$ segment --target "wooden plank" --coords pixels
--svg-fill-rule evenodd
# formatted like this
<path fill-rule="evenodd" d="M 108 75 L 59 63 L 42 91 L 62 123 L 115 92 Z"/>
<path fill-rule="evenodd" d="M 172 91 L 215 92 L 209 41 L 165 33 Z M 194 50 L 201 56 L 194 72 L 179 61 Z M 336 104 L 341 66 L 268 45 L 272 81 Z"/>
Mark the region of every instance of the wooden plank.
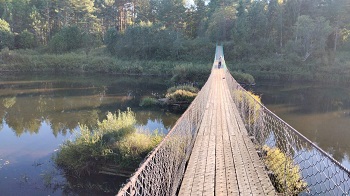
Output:
<path fill-rule="evenodd" d="M 254 145 L 248 136 L 242 120 L 239 116 L 238 111 L 233 101 L 225 79 L 223 69 L 218 70 L 214 69 L 210 77 L 210 92 L 208 98 L 208 103 L 203 118 L 183 180 L 180 188 L 179 195 L 206 195 L 210 196 L 217 195 L 275 195 L 275 191 L 264 169 L 264 167 L 256 152 Z"/>

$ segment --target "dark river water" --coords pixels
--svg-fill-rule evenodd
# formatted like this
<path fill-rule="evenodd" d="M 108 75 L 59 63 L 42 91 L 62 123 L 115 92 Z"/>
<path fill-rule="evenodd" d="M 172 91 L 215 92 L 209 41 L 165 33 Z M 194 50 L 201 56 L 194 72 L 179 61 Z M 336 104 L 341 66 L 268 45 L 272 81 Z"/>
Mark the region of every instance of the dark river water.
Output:
<path fill-rule="evenodd" d="M 350 86 L 341 86 L 313 83 L 300 83 L 265 81 L 258 81 L 256 86 L 251 88 L 255 93 L 261 95 L 262 101 L 265 106 L 313 142 L 315 143 L 350 170 L 350 95 Z"/>
<path fill-rule="evenodd" d="M 63 142 L 74 137 L 73 130 L 78 130 L 78 123 L 92 126 L 97 123 L 97 119 L 102 120 L 108 111 L 114 112 L 118 110 L 126 110 L 128 106 L 136 113 L 137 125 L 143 129 L 154 130 L 158 128 L 158 132 L 167 133 L 177 120 L 179 115 L 156 109 L 145 109 L 138 106 L 142 97 L 163 94 L 170 85 L 167 78 L 141 77 L 129 77 L 102 75 L 65 75 L 61 74 L 39 75 L 14 75 L 0 74 L 0 195 L 73 195 L 77 194 L 82 195 L 87 194 L 75 190 L 76 187 L 87 186 L 114 187 L 104 191 L 118 190 L 121 183 L 125 182 L 125 178 L 102 176 L 95 177 L 91 180 L 81 179 L 73 179 L 69 176 L 65 177 L 54 165 L 51 160 L 52 156 Z M 105 193 L 101 191 L 91 195 L 100 195 Z"/>
<path fill-rule="evenodd" d="M 97 187 L 106 187 L 111 186 L 117 190 L 121 183 L 125 182 L 125 178 L 119 178 L 103 176 L 93 177 L 93 179 L 73 179 L 65 175 L 53 165 L 51 158 L 63 142 L 74 137 L 73 130 L 77 130 L 78 123 L 85 124 L 89 126 L 95 125 L 98 119 L 102 120 L 108 111 L 125 110 L 129 107 L 136 113 L 138 126 L 150 130 L 158 129 L 161 133 L 167 133 L 179 116 L 159 109 L 155 110 L 146 109 L 139 107 L 140 99 L 145 96 L 162 95 L 170 85 L 169 79 L 148 77 L 129 77 L 102 75 L 13 75 L 1 74 L 0 79 L 0 195 L 112 195 L 116 192 L 106 193 L 102 192 L 90 193 L 83 193 L 74 189 L 83 186 Z M 262 101 L 267 107 L 343 164 L 350 169 L 350 87 L 345 87 L 311 83 L 278 83 L 270 81 L 258 81 L 256 86 L 250 89 L 261 96 Z"/>

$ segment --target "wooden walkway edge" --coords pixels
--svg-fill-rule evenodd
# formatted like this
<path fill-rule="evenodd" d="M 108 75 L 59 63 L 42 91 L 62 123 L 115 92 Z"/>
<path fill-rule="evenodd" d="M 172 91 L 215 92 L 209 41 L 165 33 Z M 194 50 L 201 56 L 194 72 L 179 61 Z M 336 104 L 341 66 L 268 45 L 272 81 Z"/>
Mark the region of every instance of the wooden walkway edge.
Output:
<path fill-rule="evenodd" d="M 248 136 L 244 125 L 230 94 L 225 78 L 224 69 L 213 69 L 211 76 L 212 78 L 210 86 L 211 91 L 208 99 L 208 103 L 203 118 L 185 173 L 178 195 L 272 195 L 276 195 L 275 190 L 265 170 L 263 165 L 256 152 L 254 145 Z"/>

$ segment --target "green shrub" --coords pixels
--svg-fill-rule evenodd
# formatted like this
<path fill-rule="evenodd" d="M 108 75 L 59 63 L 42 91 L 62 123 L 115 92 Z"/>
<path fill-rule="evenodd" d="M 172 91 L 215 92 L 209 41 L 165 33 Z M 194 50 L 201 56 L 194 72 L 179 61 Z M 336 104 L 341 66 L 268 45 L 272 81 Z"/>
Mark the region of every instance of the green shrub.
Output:
<path fill-rule="evenodd" d="M 232 71 L 232 76 L 234 77 L 237 82 L 241 83 L 250 84 L 254 84 L 255 82 L 254 77 L 252 75 L 245 73 L 240 72 L 238 71 L 234 71 L 233 73 Z"/>
<path fill-rule="evenodd" d="M 197 64 L 189 63 L 180 63 L 175 66 L 173 70 L 173 77 L 171 80 L 178 83 L 183 83 L 191 81 L 200 81 L 205 80 L 209 77 L 211 69 L 211 65 L 209 64 L 205 64 L 195 63 Z"/>
<path fill-rule="evenodd" d="M 34 48 L 36 46 L 36 42 L 34 34 L 26 30 L 24 31 L 23 31 L 15 37 L 15 46 L 17 49 L 21 49 Z"/>
<path fill-rule="evenodd" d="M 53 36 L 49 43 L 49 48 L 51 52 L 56 53 L 62 53 L 71 51 L 80 48 L 82 45 L 82 41 L 83 35 L 81 31 L 78 27 L 74 26 L 70 26 L 72 27 L 66 27 L 61 29 L 58 33 Z"/>
<path fill-rule="evenodd" d="M 249 108 L 249 110 L 246 110 L 245 121 L 247 124 L 252 125 L 253 125 L 260 116 L 259 109 L 260 111 L 261 105 L 258 103 L 261 103 L 261 99 L 260 96 L 256 95 L 249 91 L 241 90 L 238 90 L 234 91 L 234 94 L 238 100 L 239 103 L 245 103 Z"/>
<path fill-rule="evenodd" d="M 168 89 L 167 90 L 166 98 L 171 102 L 184 102 L 191 103 L 197 95 L 199 91 L 199 89 L 191 85 L 182 85 L 178 86 L 175 86 Z"/>
<path fill-rule="evenodd" d="M 13 34 L 10 30 L 10 25 L 4 20 L 0 18 L 0 50 L 6 47 L 12 49 L 14 45 L 14 38 Z"/>
<path fill-rule="evenodd" d="M 168 89 L 167 88 L 167 92 L 168 94 L 173 93 L 178 90 L 183 90 L 188 91 L 194 93 L 198 93 L 199 91 L 199 89 L 191 85 L 178 85 L 180 86 L 175 86 Z"/>
<path fill-rule="evenodd" d="M 67 173 L 77 176 L 81 176 L 95 174 L 99 172 L 104 165 L 114 165 L 119 166 L 120 169 L 127 169 L 132 170 L 136 168 L 144 157 L 161 141 L 162 137 L 156 133 L 157 134 L 149 134 L 138 131 L 135 127 L 136 120 L 135 115 L 129 108 L 127 111 L 116 114 L 108 113 L 106 119 L 100 122 L 97 122 L 97 127 L 92 130 L 85 125 L 79 125 L 80 129 L 74 141 L 68 141 L 64 142 L 59 151 L 54 158 L 55 163 Z"/>
<path fill-rule="evenodd" d="M 278 192 L 283 193 L 287 195 L 297 195 L 305 189 L 307 185 L 307 183 L 303 181 L 301 176 L 299 167 L 293 163 L 293 160 L 288 157 L 282 152 L 277 148 L 271 148 L 267 146 L 264 146 L 263 149 L 266 153 L 266 157 L 264 157 L 264 161 L 268 169 L 272 172 L 274 177 L 273 182 Z"/>
<path fill-rule="evenodd" d="M 116 148 L 119 149 L 119 152 L 121 156 L 121 166 L 124 167 L 137 166 L 147 154 L 151 151 L 160 143 L 163 138 L 163 137 L 157 134 L 149 135 L 151 134 L 136 132 L 135 133 L 128 135 L 120 141 L 121 142 L 116 143 Z"/>
<path fill-rule="evenodd" d="M 189 91 L 179 89 L 172 93 L 169 93 L 165 96 L 172 102 L 185 102 L 189 103 L 193 101 L 197 95 L 197 93 L 193 93 Z"/>
<path fill-rule="evenodd" d="M 142 107 L 151 107 L 159 104 L 159 101 L 157 99 L 149 97 L 146 97 L 142 99 L 139 105 Z"/>

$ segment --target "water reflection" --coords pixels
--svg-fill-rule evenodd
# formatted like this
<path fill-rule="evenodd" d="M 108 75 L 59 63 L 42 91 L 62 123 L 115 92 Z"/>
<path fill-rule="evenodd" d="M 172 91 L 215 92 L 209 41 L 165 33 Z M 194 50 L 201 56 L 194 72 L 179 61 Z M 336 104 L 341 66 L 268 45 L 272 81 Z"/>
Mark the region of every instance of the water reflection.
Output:
<path fill-rule="evenodd" d="M 347 87 L 335 86 L 331 86 L 309 83 L 273 83 L 269 81 L 260 81 L 257 86 L 252 89 L 258 94 L 262 95 L 262 102 L 272 111 L 288 123 L 331 155 L 337 160 L 343 163 L 349 167 L 350 143 L 349 144 L 350 133 L 349 129 L 350 125 L 350 89 Z"/>
<path fill-rule="evenodd" d="M 54 169 L 50 157 L 63 141 L 72 137 L 72 130 L 76 129 L 79 123 L 94 127 L 98 119 L 102 120 L 108 111 L 114 112 L 119 109 L 124 111 L 129 106 L 136 114 L 137 124 L 144 129 L 156 129 L 160 132 L 166 134 L 179 116 L 161 110 L 146 110 L 138 106 L 141 98 L 145 96 L 164 93 L 169 85 L 164 78 L 136 77 L 129 77 L 97 75 L 11 75 L 4 76 L 0 75 L 0 185 L 0 189 L 4 195 L 35 195 L 40 194 L 61 195 L 65 192 L 72 192 L 72 189 L 55 188 L 53 183 L 48 187 L 43 183 L 54 176 L 46 173 Z M 74 182 L 69 181 L 63 182 L 68 184 L 71 188 L 85 182 Z M 65 178 L 59 174 L 55 174 L 54 178 L 60 178 L 59 186 Z M 111 181 L 111 179 L 100 179 L 95 177 L 101 181 Z M 87 181 L 88 186 L 91 182 Z"/>

